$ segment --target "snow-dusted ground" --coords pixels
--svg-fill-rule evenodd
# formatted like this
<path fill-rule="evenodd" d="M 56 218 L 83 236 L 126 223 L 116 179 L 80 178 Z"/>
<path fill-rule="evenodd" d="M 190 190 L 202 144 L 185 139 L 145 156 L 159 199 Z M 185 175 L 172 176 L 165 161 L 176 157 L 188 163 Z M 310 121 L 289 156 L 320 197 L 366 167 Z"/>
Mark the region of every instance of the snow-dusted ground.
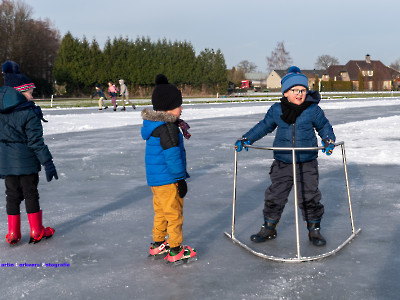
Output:
<path fill-rule="evenodd" d="M 272 103 L 263 102 L 184 105 L 182 118 L 190 123 L 192 138 L 185 142 L 190 178 L 188 182 L 189 190 L 184 207 L 184 242 L 198 249 L 198 262 L 175 268 L 147 258 L 152 226 L 152 194 L 145 181 L 144 154 L 145 143 L 140 137 L 141 118 L 140 111 L 114 112 L 110 110 L 99 112 L 96 108 L 43 110 L 49 122 L 44 124 L 46 142 L 52 152 L 60 179 L 47 184 L 41 173 L 40 192 L 45 226 L 53 226 L 56 230 L 54 237 L 35 245 L 29 245 L 29 226 L 24 212 L 22 216 L 22 240 L 16 247 L 10 247 L 3 238 L 0 242 L 0 262 L 14 267 L 0 266 L 1 299 L 111 299 L 396 299 L 400 291 L 398 283 L 400 263 L 395 251 L 400 247 L 399 205 L 398 201 L 400 161 L 399 148 L 400 98 L 384 99 L 334 100 L 322 101 L 321 105 L 334 127 L 337 139 L 345 142 L 355 225 L 362 228 L 361 234 L 336 255 L 319 261 L 297 264 L 278 263 L 257 258 L 231 242 L 222 232 L 230 230 L 232 205 L 233 142 L 260 120 Z M 336 149 L 331 157 L 320 154 L 320 183 L 325 209 L 322 231 L 328 242 L 326 248 L 316 248 L 308 244 L 306 226 L 300 226 L 302 256 L 314 255 L 334 249 L 350 235 L 350 229 L 341 153 Z M 264 191 L 269 183 L 268 172 L 272 159 L 272 152 L 252 149 L 239 154 L 237 197 L 236 237 L 251 245 L 248 237 L 258 231 L 261 224 Z M 278 239 L 254 246 L 259 251 L 274 255 L 294 257 L 296 253 L 292 194 L 278 229 Z M 4 190 L 1 185 L 2 200 L 0 207 L 3 216 L 0 229 L 3 236 L 7 233 Z M 273 139 L 273 134 L 259 141 L 258 145 L 271 146 Z M 41 265 L 37 267 L 15 267 L 24 263 Z"/>

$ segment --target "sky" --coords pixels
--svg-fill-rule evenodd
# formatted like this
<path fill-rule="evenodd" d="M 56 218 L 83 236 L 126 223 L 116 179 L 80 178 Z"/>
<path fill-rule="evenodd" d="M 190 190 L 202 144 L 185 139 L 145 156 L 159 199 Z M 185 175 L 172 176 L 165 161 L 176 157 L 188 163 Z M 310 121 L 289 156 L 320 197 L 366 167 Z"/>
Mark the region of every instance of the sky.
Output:
<path fill-rule="evenodd" d="M 197 55 L 206 48 L 222 51 L 228 68 L 238 65 L 240 61 L 247 60 L 254 63 L 260 72 L 267 72 L 266 57 L 271 55 L 278 42 L 284 41 L 285 46 L 295 65 L 303 69 L 313 69 L 318 56 L 326 54 L 336 57 L 340 64 L 345 64 L 350 60 L 363 60 L 366 54 L 370 55 L 372 60 L 381 60 L 386 66 L 400 59 L 399 47 L 400 42 L 397 36 L 400 4 L 397 0 L 383 0 L 378 2 L 369 0 L 340 0 L 327 2 L 314 0 L 297 0 L 275 1 L 255 0 L 251 1 L 223 0 L 205 0 L 199 1 L 171 0 L 167 1 L 155 0 L 150 1 L 124 0 L 115 1 L 95 0 L 84 1 L 24 0 L 32 9 L 34 19 L 49 19 L 63 37 L 69 30 L 74 37 L 80 38 L 84 36 L 90 41 L 95 38 L 102 47 L 107 39 L 122 36 L 134 40 L 138 37 L 148 37 L 154 41 L 165 38 L 172 41 L 188 41 L 194 46 Z"/>

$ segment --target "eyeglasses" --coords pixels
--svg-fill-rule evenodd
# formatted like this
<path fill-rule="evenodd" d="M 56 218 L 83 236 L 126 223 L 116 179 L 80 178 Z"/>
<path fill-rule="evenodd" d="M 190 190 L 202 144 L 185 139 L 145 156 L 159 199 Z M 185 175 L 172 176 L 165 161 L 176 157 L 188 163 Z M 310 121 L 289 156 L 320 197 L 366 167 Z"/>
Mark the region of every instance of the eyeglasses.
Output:
<path fill-rule="evenodd" d="M 292 89 L 290 90 L 294 93 L 293 94 L 297 95 L 302 94 L 306 94 L 307 90 L 308 89 Z"/>

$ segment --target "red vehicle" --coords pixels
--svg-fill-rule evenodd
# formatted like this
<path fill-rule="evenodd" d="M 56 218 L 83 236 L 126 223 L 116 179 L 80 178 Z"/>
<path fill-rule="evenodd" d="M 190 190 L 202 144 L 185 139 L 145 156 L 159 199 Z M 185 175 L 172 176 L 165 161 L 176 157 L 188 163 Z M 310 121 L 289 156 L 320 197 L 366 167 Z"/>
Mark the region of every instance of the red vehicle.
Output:
<path fill-rule="evenodd" d="M 243 80 L 241 81 L 241 85 L 240 89 L 251 89 L 253 88 L 252 83 L 252 81 L 250 80 Z"/>

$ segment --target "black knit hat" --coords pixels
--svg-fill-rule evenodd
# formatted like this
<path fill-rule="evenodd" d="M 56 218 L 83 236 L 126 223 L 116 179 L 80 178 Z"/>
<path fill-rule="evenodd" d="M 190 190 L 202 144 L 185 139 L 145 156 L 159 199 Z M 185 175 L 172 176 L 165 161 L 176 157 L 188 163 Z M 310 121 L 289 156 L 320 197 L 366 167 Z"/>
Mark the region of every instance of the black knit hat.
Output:
<path fill-rule="evenodd" d="M 27 91 L 27 90 L 35 88 L 34 84 L 28 77 L 23 74 L 21 74 L 19 70 L 19 66 L 16 62 L 12 61 L 6 61 L 6 62 L 2 64 L 2 72 L 4 75 L 4 85 L 12 87 L 17 90 L 21 92 Z"/>
<path fill-rule="evenodd" d="M 165 111 L 172 110 L 182 105 L 182 97 L 181 93 L 176 86 L 169 83 L 167 77 L 162 74 L 158 74 L 155 80 L 156 86 L 154 90 L 152 95 L 152 99 L 153 109 L 157 111 Z"/>

